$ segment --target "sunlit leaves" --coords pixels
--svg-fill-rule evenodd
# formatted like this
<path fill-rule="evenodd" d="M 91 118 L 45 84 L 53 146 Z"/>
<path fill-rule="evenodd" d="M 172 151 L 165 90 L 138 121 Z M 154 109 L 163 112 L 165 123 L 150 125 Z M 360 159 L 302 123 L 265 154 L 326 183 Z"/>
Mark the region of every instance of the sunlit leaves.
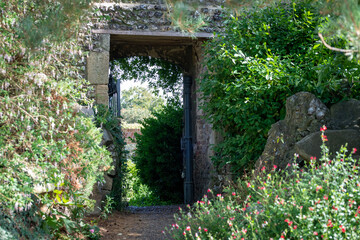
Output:
<path fill-rule="evenodd" d="M 334 103 L 349 97 L 357 97 L 359 93 L 359 63 L 355 60 L 348 60 L 344 54 L 332 51 L 323 46 L 315 33 L 319 25 L 327 23 L 327 19 L 318 14 L 316 6 L 303 1 L 276 3 L 267 7 L 254 12 L 246 12 L 236 16 L 229 16 L 224 34 L 220 34 L 207 44 L 206 53 L 206 64 L 208 71 L 204 74 L 200 84 L 200 89 L 203 93 L 203 109 L 216 129 L 223 133 L 224 141 L 215 146 L 216 153 L 213 158 L 214 164 L 220 168 L 228 164 L 232 167 L 233 171 L 241 174 L 246 170 L 250 170 L 252 165 L 262 152 L 268 132 L 272 124 L 281 119 L 285 113 L 285 104 L 286 98 L 300 91 L 308 91 L 313 93 L 325 103 Z M 338 38 L 329 40 L 333 45 L 341 47 L 346 46 L 346 40 Z"/>

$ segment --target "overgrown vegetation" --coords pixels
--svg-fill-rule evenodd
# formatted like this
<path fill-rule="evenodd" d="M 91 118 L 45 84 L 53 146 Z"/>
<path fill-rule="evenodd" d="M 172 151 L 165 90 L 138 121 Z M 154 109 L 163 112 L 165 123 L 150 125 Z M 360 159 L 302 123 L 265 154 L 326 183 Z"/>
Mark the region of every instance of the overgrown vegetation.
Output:
<path fill-rule="evenodd" d="M 163 201 L 181 202 L 183 198 L 183 187 L 181 175 L 182 167 L 182 155 L 180 141 L 182 134 L 182 119 L 183 111 L 179 101 L 169 101 L 165 107 L 157 112 L 153 113 L 154 117 L 143 119 L 142 124 L 141 134 L 136 134 L 137 147 L 135 152 L 134 161 L 139 170 L 138 174 L 142 182 L 149 186 L 150 190 Z"/>
<path fill-rule="evenodd" d="M 161 200 L 157 194 L 147 185 L 142 182 L 139 176 L 139 170 L 134 162 L 130 158 L 127 163 L 127 167 L 126 184 L 126 191 L 127 195 L 126 196 L 129 201 L 128 202 L 129 206 L 141 206 L 139 207 L 148 206 L 155 206 L 172 204 L 172 201 L 165 201 Z"/>
<path fill-rule="evenodd" d="M 227 164 L 231 165 L 233 172 L 241 175 L 244 171 L 250 171 L 254 162 L 260 155 L 264 147 L 268 131 L 271 125 L 284 117 L 286 98 L 300 91 L 307 91 L 313 93 L 326 104 L 334 103 L 350 97 L 358 98 L 360 89 L 359 78 L 359 65 L 357 59 L 350 60 L 343 53 L 331 51 L 322 45 L 316 33 L 316 29 L 328 23 L 328 19 L 319 15 L 317 7 L 307 1 L 277 2 L 270 6 L 250 12 L 244 12 L 237 16 L 231 15 L 227 21 L 225 33 L 219 34 L 206 45 L 206 61 L 207 70 L 200 81 L 200 90 L 203 94 L 203 109 L 215 129 L 223 133 L 224 141 L 214 147 L 216 154 L 213 158 L 215 165 L 220 168 Z M 347 40 L 339 37 L 327 40 L 334 46 L 341 48 L 346 46 Z"/>
<path fill-rule="evenodd" d="M 0 173 L 0 228 L 1 236 L 6 236 L 10 239 L 28 238 L 33 239 L 66 239 L 87 236 L 90 226 L 82 221 L 85 211 L 94 204 L 89 198 L 94 182 L 101 181 L 104 171 L 110 169 L 111 157 L 104 147 L 100 147 L 101 133 L 92 120 L 77 112 L 78 104 L 90 104 L 86 98 L 87 84 L 83 77 L 86 52 L 81 46 L 92 44 L 86 38 L 89 29 L 80 22 L 87 22 L 86 13 L 90 7 L 90 1 L 30 1 L 13 0 L 9 1 L 0 1 Z"/>
<path fill-rule="evenodd" d="M 321 129 L 323 142 L 321 159 L 312 158 L 306 165 L 304 169 L 300 169 L 295 158 L 294 162 L 288 164 L 287 169 L 279 171 L 275 165 L 272 169 L 263 169 L 263 174 L 246 181 L 240 181 L 238 187 L 234 190 L 229 188 L 226 194 L 213 196 L 212 191 L 208 189 L 208 195 L 194 205 L 194 208 L 190 209 L 190 213 L 184 212 L 176 217 L 176 221 L 167 232 L 173 239 L 358 239 L 360 235 L 359 223 L 360 217 L 360 179 L 358 173 L 359 167 L 352 156 L 358 149 L 347 150 L 344 146 L 337 152 L 335 158 L 331 158 L 328 149 L 325 144 L 327 140 L 325 133 L 326 127 Z"/>

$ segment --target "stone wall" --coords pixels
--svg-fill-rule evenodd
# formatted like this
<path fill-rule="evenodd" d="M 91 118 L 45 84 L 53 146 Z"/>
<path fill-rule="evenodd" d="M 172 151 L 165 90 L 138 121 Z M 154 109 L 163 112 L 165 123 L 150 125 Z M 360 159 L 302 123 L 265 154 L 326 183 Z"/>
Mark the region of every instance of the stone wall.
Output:
<path fill-rule="evenodd" d="M 94 29 L 106 29 L 128 31 L 145 31 L 154 32 L 177 31 L 181 31 L 172 25 L 171 18 L 168 13 L 172 9 L 162 1 L 136 1 L 132 3 L 102 3 L 96 4 L 98 11 L 98 18 L 94 17 Z M 200 28 L 198 32 L 205 32 L 210 33 L 222 31 L 223 25 L 223 20 L 221 14 L 223 10 L 220 6 L 222 1 L 211 1 L 207 0 L 200 3 L 201 5 L 195 10 L 190 11 L 190 15 L 195 19 L 201 14 L 206 25 Z"/>

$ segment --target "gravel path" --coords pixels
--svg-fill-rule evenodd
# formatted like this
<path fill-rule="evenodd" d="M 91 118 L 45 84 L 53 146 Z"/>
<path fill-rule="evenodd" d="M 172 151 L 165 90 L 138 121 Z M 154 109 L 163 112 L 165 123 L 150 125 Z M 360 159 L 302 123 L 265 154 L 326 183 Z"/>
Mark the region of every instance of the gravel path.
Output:
<path fill-rule="evenodd" d="M 166 227 L 168 227 L 175 222 L 173 215 L 178 212 L 179 205 L 173 206 L 162 206 L 140 207 L 129 207 L 123 212 L 115 212 L 106 220 L 101 220 L 98 225 L 102 235 L 102 239 L 107 240 L 121 240 L 125 239 L 130 240 L 136 239 L 153 240 L 160 240 L 165 238 L 162 232 Z M 185 206 L 179 206 L 183 208 Z"/>

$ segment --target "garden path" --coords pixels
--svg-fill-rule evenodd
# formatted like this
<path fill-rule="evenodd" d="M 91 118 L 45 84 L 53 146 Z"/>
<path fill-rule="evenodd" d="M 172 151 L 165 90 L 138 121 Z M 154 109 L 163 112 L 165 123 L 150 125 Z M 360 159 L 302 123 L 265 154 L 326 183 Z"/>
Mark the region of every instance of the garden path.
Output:
<path fill-rule="evenodd" d="M 137 240 L 141 239 L 146 240 L 157 240 L 166 239 L 162 231 L 167 227 L 174 223 L 174 214 L 178 212 L 179 205 L 175 205 L 171 206 L 161 206 L 139 207 L 128 207 L 124 212 L 115 212 L 105 220 L 100 220 L 98 225 L 103 239 L 106 240 Z"/>

